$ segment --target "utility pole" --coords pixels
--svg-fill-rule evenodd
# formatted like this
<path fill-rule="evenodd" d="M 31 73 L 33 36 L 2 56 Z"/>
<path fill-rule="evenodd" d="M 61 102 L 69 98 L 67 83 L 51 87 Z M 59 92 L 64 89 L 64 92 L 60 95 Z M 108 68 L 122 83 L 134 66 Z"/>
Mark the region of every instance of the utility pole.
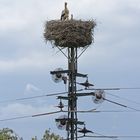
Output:
<path fill-rule="evenodd" d="M 63 129 L 66 123 L 67 139 L 68 140 L 76 140 L 78 139 L 77 130 L 77 124 L 84 125 L 84 122 L 82 122 L 78 121 L 77 112 L 77 100 L 78 96 L 84 96 L 78 93 L 77 92 L 77 88 L 76 84 L 77 84 L 76 78 L 79 77 L 87 78 L 87 75 L 78 73 L 78 62 L 77 64 L 78 59 L 84 52 L 88 47 L 88 46 L 92 44 L 93 40 L 93 30 L 96 25 L 97 24 L 93 21 L 85 21 L 73 19 L 73 15 L 71 19 L 69 19 L 69 11 L 67 7 L 67 3 L 65 3 L 65 7 L 63 11 L 62 10 L 61 18 L 58 20 L 47 21 L 45 27 L 44 38 L 45 36 L 46 41 L 49 41 L 64 54 L 68 60 L 68 69 L 66 70 L 59 68 L 54 71 L 51 71 L 51 74 L 55 77 L 53 77 L 54 82 L 58 83 L 60 81 L 64 80 L 65 84 L 68 80 L 68 95 L 65 97 L 60 96 L 57 98 L 61 100 L 64 99 L 68 101 L 68 111 L 67 109 L 68 114 L 67 117 L 61 118 L 56 119 L 56 122 L 61 123 L 60 127 L 58 127 L 58 130 L 61 126 Z M 84 84 L 86 88 L 90 86 L 87 80 Z M 82 50 L 80 54 L 78 53 L 78 49 Z M 62 50 L 66 49 L 67 50 L 67 54 Z M 62 75 L 67 74 L 67 77 L 66 77 Z M 62 107 L 64 106 L 60 106 L 62 112 Z"/>
<path fill-rule="evenodd" d="M 74 140 L 75 137 L 75 140 L 77 140 L 77 111 L 76 113 L 77 107 L 77 103 L 76 90 L 77 92 L 76 85 L 76 81 L 77 65 L 77 48 L 71 47 L 72 48 L 68 48 L 68 68 L 69 72 L 68 77 L 69 77 L 68 90 L 68 126 L 69 124 L 68 131 L 68 139 L 73 140 Z"/>
<path fill-rule="evenodd" d="M 60 111 L 57 111 L 53 113 L 66 112 L 68 113 L 67 117 L 66 115 L 61 116 L 55 120 L 57 124 L 58 129 L 64 130 L 64 128 L 67 132 L 67 140 L 76 140 L 80 137 L 81 138 L 88 136 L 86 134 L 89 133 L 93 133 L 92 131 L 87 129 L 84 122 L 78 120 L 77 112 L 97 112 L 93 109 L 88 111 L 77 111 L 77 101 L 79 97 L 90 96 L 92 96 L 93 101 L 95 104 L 99 104 L 105 101 L 127 108 L 129 108 L 125 105 L 123 105 L 119 103 L 106 99 L 104 90 L 113 90 L 128 89 L 126 88 L 89 88 L 94 85 L 88 82 L 88 79 L 87 74 L 84 74 L 78 73 L 78 59 L 85 51 L 88 47 L 88 46 L 92 44 L 94 40 L 93 36 L 93 32 L 96 25 L 96 23 L 94 20 L 88 21 L 77 20 L 73 18 L 73 14 L 69 19 L 69 11 L 67 7 L 67 3 L 65 3 L 65 7 L 63 11 L 62 10 L 61 18 L 56 20 L 47 21 L 45 25 L 44 36 L 44 37 L 46 41 L 50 41 L 53 45 L 53 47 L 56 47 L 68 60 L 68 69 L 66 70 L 61 69 L 63 68 L 58 68 L 54 71 L 50 71 L 53 77 L 53 82 L 57 83 L 63 80 L 65 85 L 66 84 L 68 80 L 68 92 L 67 96 L 60 96 L 56 97 L 61 100 L 60 101 L 59 107 Z M 93 92 L 78 92 L 77 87 L 76 84 L 83 86 L 85 91 L 89 90 Z M 98 136 L 93 136 L 95 138 L 102 138 L 100 137 L 116 139 L 118 137 L 114 136 L 105 136 L 102 135 Z M 61 101 L 62 100 L 67 100 L 68 102 L 68 110 L 63 110 L 64 105 Z M 79 77 L 86 78 L 86 81 L 82 83 L 77 82 L 76 78 Z M 77 125 L 84 125 L 83 129 L 77 130 L 77 129 Z M 68 52 L 67 54 L 62 50 L 66 50 Z M 79 133 L 83 134 L 83 136 L 80 136 Z M 64 74 L 68 74 L 65 77 Z"/>

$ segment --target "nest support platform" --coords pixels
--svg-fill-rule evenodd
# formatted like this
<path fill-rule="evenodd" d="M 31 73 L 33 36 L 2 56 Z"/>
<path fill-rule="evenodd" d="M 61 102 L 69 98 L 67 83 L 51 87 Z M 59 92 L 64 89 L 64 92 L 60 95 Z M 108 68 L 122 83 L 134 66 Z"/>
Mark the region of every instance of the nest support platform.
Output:
<path fill-rule="evenodd" d="M 52 21 L 47 21 L 45 25 L 44 36 L 46 41 L 50 41 L 54 46 L 64 47 L 62 48 L 68 47 L 83 48 L 89 46 L 93 41 L 93 31 L 96 24 L 93 20 L 91 21 L 72 20 L 63 21 L 59 20 L 58 20 L 50 20 Z"/>

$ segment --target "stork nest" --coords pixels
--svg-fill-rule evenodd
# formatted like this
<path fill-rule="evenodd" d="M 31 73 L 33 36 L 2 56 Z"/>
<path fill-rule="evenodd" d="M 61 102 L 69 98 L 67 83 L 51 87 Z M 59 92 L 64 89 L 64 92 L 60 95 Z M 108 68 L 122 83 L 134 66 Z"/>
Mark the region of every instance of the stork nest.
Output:
<path fill-rule="evenodd" d="M 93 21 L 89 21 L 73 20 L 64 21 L 58 20 L 50 20 L 52 21 L 47 21 L 45 25 L 45 29 L 44 36 L 46 41 L 50 41 L 53 45 L 61 47 L 75 47 L 79 48 L 81 47 L 85 47 L 91 44 L 93 40 L 93 30 L 96 25 L 97 24 Z"/>

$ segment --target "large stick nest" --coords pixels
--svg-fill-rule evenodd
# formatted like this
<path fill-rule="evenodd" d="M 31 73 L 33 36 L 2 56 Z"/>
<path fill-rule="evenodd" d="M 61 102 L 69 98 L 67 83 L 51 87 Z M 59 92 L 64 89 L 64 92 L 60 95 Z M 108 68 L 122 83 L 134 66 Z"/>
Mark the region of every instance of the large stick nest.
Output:
<path fill-rule="evenodd" d="M 52 21 L 47 21 L 45 25 L 45 29 L 44 36 L 46 41 L 51 41 L 55 46 L 64 47 L 85 47 L 91 44 L 93 40 L 93 30 L 96 25 L 97 24 L 93 21 L 89 21 L 73 20 L 64 21 L 58 20 L 50 20 Z"/>

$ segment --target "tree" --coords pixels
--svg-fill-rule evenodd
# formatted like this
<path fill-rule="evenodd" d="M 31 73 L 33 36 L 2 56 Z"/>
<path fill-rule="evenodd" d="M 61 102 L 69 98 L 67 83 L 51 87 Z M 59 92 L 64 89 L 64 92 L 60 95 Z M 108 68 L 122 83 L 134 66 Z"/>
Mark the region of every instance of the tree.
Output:
<path fill-rule="evenodd" d="M 43 136 L 42 140 L 62 140 L 62 136 L 61 138 L 60 136 L 53 133 L 52 132 L 51 134 L 49 130 L 46 130 Z"/>
<path fill-rule="evenodd" d="M 19 138 L 19 137 L 12 129 L 6 128 L 2 128 L 4 129 L 0 129 L 0 140 L 20 140 L 23 138 Z"/>
<path fill-rule="evenodd" d="M 32 140 L 37 140 L 37 136 L 34 137 L 36 138 L 32 138 Z"/>

